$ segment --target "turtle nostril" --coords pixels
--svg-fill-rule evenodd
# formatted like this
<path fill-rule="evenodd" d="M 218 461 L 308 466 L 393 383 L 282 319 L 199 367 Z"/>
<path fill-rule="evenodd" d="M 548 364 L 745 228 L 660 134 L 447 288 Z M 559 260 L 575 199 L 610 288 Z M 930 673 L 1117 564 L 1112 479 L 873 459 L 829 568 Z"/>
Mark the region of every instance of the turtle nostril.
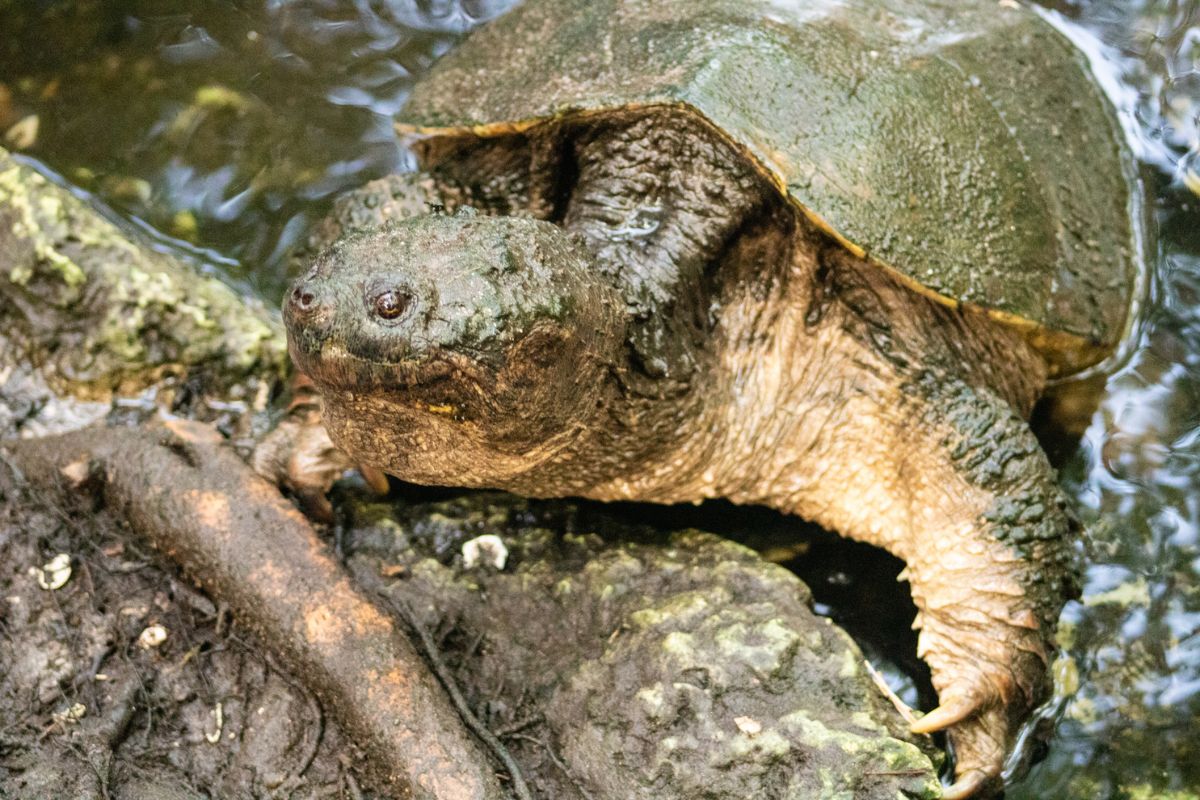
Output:
<path fill-rule="evenodd" d="M 291 293 L 291 303 L 296 310 L 302 312 L 310 312 L 314 310 L 317 304 L 316 297 L 312 291 L 305 287 L 301 286 L 296 286 Z"/>

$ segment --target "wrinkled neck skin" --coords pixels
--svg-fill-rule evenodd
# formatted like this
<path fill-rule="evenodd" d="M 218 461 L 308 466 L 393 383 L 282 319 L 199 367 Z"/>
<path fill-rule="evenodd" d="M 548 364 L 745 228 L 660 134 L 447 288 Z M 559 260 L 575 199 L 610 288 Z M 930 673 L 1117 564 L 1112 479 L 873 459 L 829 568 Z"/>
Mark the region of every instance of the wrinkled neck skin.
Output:
<path fill-rule="evenodd" d="M 412 483 L 502 489 L 534 497 L 584 495 L 591 486 L 604 479 L 616 467 L 603 459 L 589 465 L 581 465 L 578 459 L 602 451 L 593 432 L 597 423 L 586 416 L 570 427 L 548 432 L 546 438 L 536 445 L 514 449 L 497 442 L 491 430 L 454 417 L 437 406 L 422 408 L 392 398 L 327 388 L 323 390 L 326 402 L 324 422 L 335 442 L 350 453 L 366 454 L 369 463 Z"/>
<path fill-rule="evenodd" d="M 613 409 L 629 409 L 628 441 L 657 441 L 657 451 L 641 459 L 623 459 L 624 471 L 576 492 L 594 499 L 676 503 L 723 497 L 737 503 L 766 505 L 844 532 L 863 531 L 871 541 L 904 552 L 930 517 L 975 517 L 991 499 L 991 492 L 976 493 L 942 451 L 954 425 L 932 387 L 961 384 L 996 397 L 998 406 L 1026 418 L 1045 383 L 1046 365 L 1018 334 L 995 326 L 980 313 L 945 308 L 906 289 L 876 267 L 855 258 L 817 234 L 799 230 L 786 248 L 748 235 L 728 254 L 723 268 L 734 272 L 726 286 L 710 348 L 685 397 L 652 404 L 614 392 Z M 621 448 L 623 442 L 599 440 L 581 446 L 576 458 L 586 461 Z M 776 259 L 773 270 L 763 270 L 763 257 Z M 847 505 L 863 509 L 858 516 Z"/>
<path fill-rule="evenodd" d="M 584 496 L 599 499 L 619 499 L 606 485 L 630 473 L 630 464 L 646 463 L 662 457 L 665 441 L 672 441 L 694 415 L 702 414 L 698 393 L 689 391 L 657 399 L 630 390 L 621 376 L 628 374 L 628 365 L 597 360 L 575 365 L 579 392 L 572 397 L 557 396 L 555 408 L 560 412 L 553 420 L 534 415 L 512 424 L 536 444 L 513 446 L 490 427 L 457 418 L 437 405 L 421 404 L 392 396 L 325 387 L 325 424 L 336 442 L 351 453 L 368 454 L 372 464 L 413 483 L 502 489 L 533 497 Z M 544 432 L 544 436 L 529 435 L 530 430 Z"/>

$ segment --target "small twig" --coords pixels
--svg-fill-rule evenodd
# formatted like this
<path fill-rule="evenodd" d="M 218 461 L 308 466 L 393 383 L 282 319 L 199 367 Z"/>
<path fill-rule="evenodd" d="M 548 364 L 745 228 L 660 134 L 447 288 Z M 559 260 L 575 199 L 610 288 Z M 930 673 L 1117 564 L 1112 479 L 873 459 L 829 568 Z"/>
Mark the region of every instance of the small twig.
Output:
<path fill-rule="evenodd" d="M 559 770 L 564 774 L 567 779 L 584 798 L 586 800 L 592 800 L 590 793 L 588 793 L 573 775 L 567 766 L 557 755 L 552 747 L 544 741 L 529 734 L 517 733 L 512 735 L 512 738 L 520 739 L 534 743 L 541 747 Z"/>
<path fill-rule="evenodd" d="M 139 675 L 126 673 L 125 677 L 117 685 L 112 693 L 113 698 L 111 707 L 104 713 L 103 722 L 95 728 L 95 732 L 110 751 L 115 751 L 128 736 L 130 726 L 137 712 L 137 700 L 143 685 Z"/>
<path fill-rule="evenodd" d="M 141 562 L 125 561 L 120 564 L 109 567 L 104 567 L 105 571 L 111 574 L 130 574 L 141 571 L 150 566 L 148 563 Z"/>
<path fill-rule="evenodd" d="M 315 734 L 309 736 L 307 730 L 305 735 L 306 745 L 299 762 L 285 781 L 283 785 L 292 787 L 301 785 L 305 774 L 317 756 L 324 734 L 324 720 L 322 708 L 314 695 L 304 687 L 294 682 L 285 670 L 278 665 L 273 657 L 268 654 L 266 659 L 269 666 L 275 673 L 291 690 L 304 697 L 313 720 L 311 728 L 315 726 Z"/>
<path fill-rule="evenodd" d="M 24 487 L 28 485 L 24 473 L 9 457 L 4 449 L 0 448 L 0 463 L 2 463 L 8 468 L 14 480 L 19 486 Z"/>
<path fill-rule="evenodd" d="M 908 770 L 871 771 L 864 772 L 863 774 L 871 776 L 922 776 L 926 774 L 926 770 L 916 769 L 910 769 Z"/>
<path fill-rule="evenodd" d="M 215 636 L 220 637 L 224 634 L 230 610 L 228 604 L 222 601 L 218 600 L 216 608 L 214 631 Z"/>
<path fill-rule="evenodd" d="M 464 651 L 463 656 L 464 659 L 469 659 L 473 657 L 486 637 L 485 632 L 481 631 L 474 639 L 469 647 Z"/>
<path fill-rule="evenodd" d="M 115 647 L 110 644 L 93 656 L 89 666 L 86 670 L 78 673 L 72 678 L 71 682 L 72 688 L 79 688 L 86 684 L 93 682 L 105 660 L 115 652 Z"/>
<path fill-rule="evenodd" d="M 400 616 L 408 627 L 416 633 L 428 660 L 435 673 L 467 727 L 483 742 L 504 765 L 511 778 L 513 791 L 519 800 L 534 800 L 524 779 L 519 766 L 506 747 L 478 718 L 471 710 L 442 656 L 437 644 L 426 628 L 418 622 L 415 616 L 405 603 L 381 590 L 379 594 Z"/>
<path fill-rule="evenodd" d="M 304 785 L 304 776 L 317 756 L 323 740 L 324 730 L 324 720 L 322 708 L 314 695 L 304 687 L 293 681 L 269 653 L 265 659 L 270 670 L 294 692 L 305 698 L 313 722 L 305 728 L 304 739 L 304 748 L 297 764 L 280 785 L 280 788 L 289 794 Z M 308 732 L 315 727 L 315 733 Z"/>
<path fill-rule="evenodd" d="M 101 800 L 110 800 L 112 796 L 109 789 L 109 785 L 111 777 L 111 770 L 113 759 L 111 750 L 103 760 L 103 766 L 97 765 L 92 753 L 88 752 L 73 742 L 68 742 L 65 746 L 66 750 L 74 755 L 90 769 L 96 778 L 96 784 Z"/>
<path fill-rule="evenodd" d="M 912 709 L 892 690 L 883 677 L 868 660 L 864 659 L 863 662 L 876 686 L 892 704 L 904 720 L 911 725 L 917 723 L 917 718 Z M 881 774 L 892 774 L 890 773 L 877 773 Z"/>
<path fill-rule="evenodd" d="M 346 560 L 345 537 L 346 539 L 346 523 L 342 517 L 338 516 L 334 521 L 332 525 L 334 552 L 337 562 L 344 564 Z"/>
<path fill-rule="evenodd" d="M 315 697 L 311 693 L 306 692 L 311 712 L 314 716 L 315 733 L 297 769 L 294 773 L 297 780 L 301 779 L 308 770 L 316 757 L 323 738 L 324 730 L 324 720 L 321 708 Z"/>
<path fill-rule="evenodd" d="M 543 718 L 541 714 L 535 714 L 497 729 L 493 732 L 500 738 L 507 738 L 529 727 L 542 721 Z"/>
<path fill-rule="evenodd" d="M 351 770 L 347 759 L 343 756 L 339 760 L 341 767 L 341 776 L 345 784 L 348 793 L 352 800 L 364 800 L 364 797 Z"/>

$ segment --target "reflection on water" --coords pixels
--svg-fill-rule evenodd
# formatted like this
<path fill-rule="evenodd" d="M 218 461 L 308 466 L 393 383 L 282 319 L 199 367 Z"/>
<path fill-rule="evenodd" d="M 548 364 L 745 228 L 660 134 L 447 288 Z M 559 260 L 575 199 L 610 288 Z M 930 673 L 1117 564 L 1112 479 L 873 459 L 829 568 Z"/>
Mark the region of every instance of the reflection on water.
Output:
<path fill-rule="evenodd" d="M 506 10 L 515 0 L 309 0 L 244 2 L 139 0 L 22 3 L 0 2 L 0 141 L 23 149 L 124 212 L 206 251 L 221 270 L 271 294 L 283 283 L 283 253 L 339 192 L 409 163 L 390 130 L 389 117 L 403 103 L 414 80 L 469 28 Z M 1200 789 L 1200 378 L 1200 0 L 1048 0 L 1045 5 L 1091 42 L 1130 122 L 1135 148 L 1146 167 L 1148 195 L 1157 235 L 1151 246 L 1151 300 L 1128 354 L 1110 377 L 1081 442 L 1060 453 L 1065 483 L 1090 525 L 1085 597 L 1065 610 L 1062 638 L 1066 654 L 1057 665 L 1062 718 L 1046 759 L 1008 795 L 1017 798 L 1195 797 Z M 1060 405 L 1071 405 L 1069 386 Z"/>
<path fill-rule="evenodd" d="M 1088 561 L 1083 599 L 1065 611 L 1061 638 L 1067 653 L 1058 666 L 1064 713 L 1047 758 L 1010 796 L 1020 798 L 1196 797 L 1200 790 L 1200 478 L 1200 194 L 1191 189 L 1189 168 L 1200 146 L 1200 2 L 1106 0 L 1054 4 L 1055 10 L 1102 43 L 1102 68 L 1117 80 L 1118 101 L 1132 122 L 1133 146 L 1147 168 L 1148 193 L 1158 233 L 1151 250 L 1152 296 L 1133 347 L 1119 368 L 1106 381 L 1100 405 L 1077 451 L 1064 466 L 1064 481 L 1089 524 Z"/>
<path fill-rule="evenodd" d="M 509 8 L 514 0 L 356 0 L 352 3 L 305 0 L 231 3 L 227 0 L 77 0 L 73 2 L 0 2 L 0 131 L 36 117 L 36 138 L 24 149 L 124 213 L 143 219 L 156 229 L 205 248 L 226 272 L 272 294 L 281 289 L 283 253 L 324 212 L 335 194 L 405 166 L 407 157 L 393 136 L 390 117 L 404 101 L 416 77 L 473 26 Z"/>

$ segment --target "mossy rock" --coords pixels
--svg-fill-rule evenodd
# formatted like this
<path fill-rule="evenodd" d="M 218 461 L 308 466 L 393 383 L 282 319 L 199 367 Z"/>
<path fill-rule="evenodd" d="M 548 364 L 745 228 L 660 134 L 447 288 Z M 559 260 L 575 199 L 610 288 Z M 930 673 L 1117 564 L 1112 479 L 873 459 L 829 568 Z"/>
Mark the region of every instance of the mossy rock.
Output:
<path fill-rule="evenodd" d="M 51 433 L 81 427 L 106 414 L 113 399 L 172 383 L 194 397 L 265 402 L 268 392 L 289 370 L 285 340 L 277 314 L 256 299 L 245 297 L 164 246 L 109 218 L 108 212 L 85 196 L 79 195 L 0 149 L 0 437 Z M 161 391 L 157 400 L 166 407 L 172 405 Z"/>
<path fill-rule="evenodd" d="M 146 387 L 169 369 L 191 370 L 202 367 L 227 385 L 250 376 L 281 376 L 287 363 L 285 342 L 274 314 L 220 282 L 109 220 L 92 205 L 0 149 L 0 299 L 0 314 L 5 332 L 31 361 L 48 366 L 54 382 L 75 393 L 88 392 L 97 395 Z"/>
<path fill-rule="evenodd" d="M 941 794 L 928 740 L 919 741 L 873 683 L 858 648 L 844 632 L 812 612 L 810 591 L 796 576 L 741 546 L 697 530 L 639 539 L 627 527 L 620 539 L 579 530 L 570 504 L 535 503 L 498 495 L 471 495 L 448 502 L 407 508 L 397 523 L 388 507 L 359 508 L 350 539 L 354 573 L 410 608 L 427 628 L 445 633 L 444 645 L 472 706 L 483 711 L 492 730 L 520 732 L 506 740 L 546 796 L 621 800 L 719 798 L 937 798 Z M 463 543 L 487 533 L 501 537 L 509 555 L 504 567 L 464 565 Z"/>

